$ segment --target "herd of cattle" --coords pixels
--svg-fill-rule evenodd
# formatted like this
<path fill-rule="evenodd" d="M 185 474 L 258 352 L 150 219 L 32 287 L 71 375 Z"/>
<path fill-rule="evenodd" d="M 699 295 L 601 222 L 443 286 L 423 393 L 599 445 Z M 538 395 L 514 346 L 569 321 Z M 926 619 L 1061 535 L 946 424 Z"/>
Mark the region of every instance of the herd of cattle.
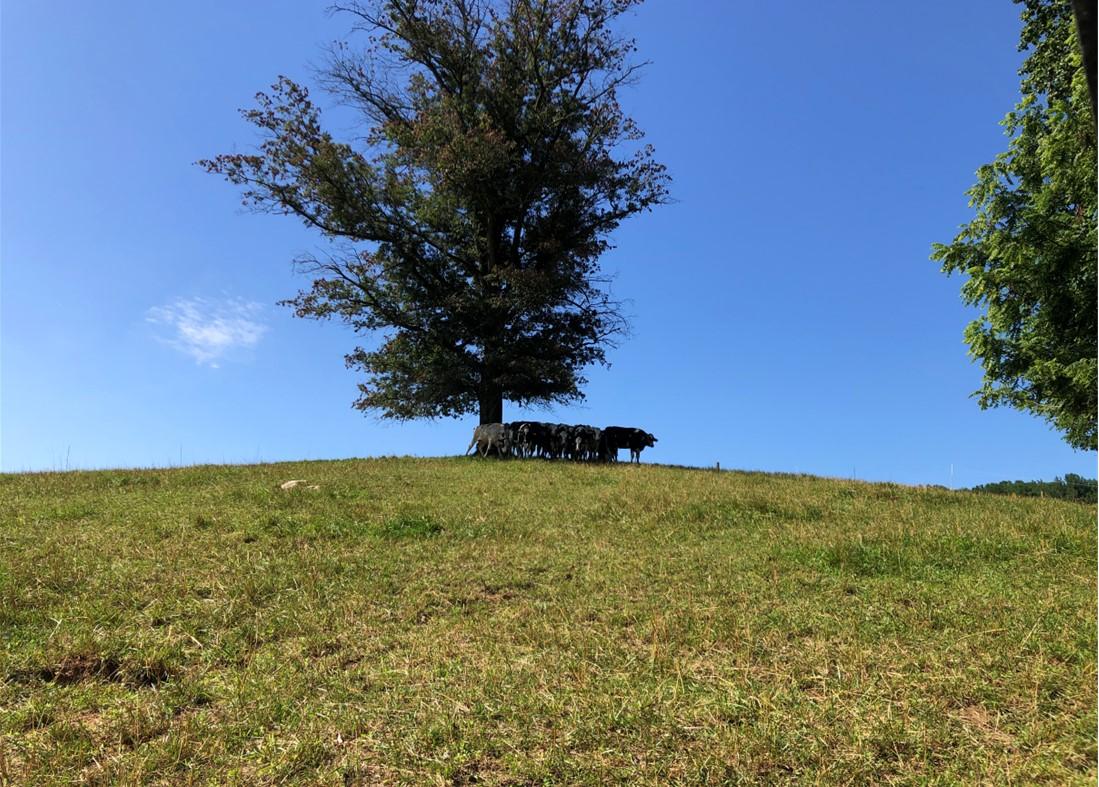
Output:
<path fill-rule="evenodd" d="M 653 435 L 637 428 L 612 426 L 601 429 L 585 425 L 570 425 L 523 421 L 519 422 L 482 424 L 475 429 L 472 441 L 466 451 L 467 456 L 475 446 L 481 457 L 494 454 L 500 457 L 541 458 L 596 462 L 617 462 L 619 449 L 629 448 L 631 461 L 640 462 L 640 455 L 645 447 L 654 446 L 657 440 Z"/>

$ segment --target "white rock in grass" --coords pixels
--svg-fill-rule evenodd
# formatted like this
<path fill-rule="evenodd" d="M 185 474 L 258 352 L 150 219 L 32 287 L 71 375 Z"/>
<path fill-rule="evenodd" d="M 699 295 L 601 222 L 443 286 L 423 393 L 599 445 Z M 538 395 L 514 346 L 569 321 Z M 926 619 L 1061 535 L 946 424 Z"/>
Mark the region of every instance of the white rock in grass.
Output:
<path fill-rule="evenodd" d="M 306 483 L 306 479 L 298 479 L 294 480 L 289 480 L 285 482 L 280 485 L 280 489 L 285 490 L 292 489 L 301 484 Z"/>

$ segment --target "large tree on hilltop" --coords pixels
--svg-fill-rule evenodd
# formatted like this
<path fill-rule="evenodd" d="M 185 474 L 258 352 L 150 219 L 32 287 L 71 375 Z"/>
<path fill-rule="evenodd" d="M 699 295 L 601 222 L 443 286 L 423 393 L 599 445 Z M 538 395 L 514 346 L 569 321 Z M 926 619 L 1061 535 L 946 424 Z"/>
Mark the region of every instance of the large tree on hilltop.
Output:
<path fill-rule="evenodd" d="M 1015 0 L 1023 4 L 1020 50 L 1030 50 L 1021 68 L 1022 98 L 1002 123 L 1011 139 L 1008 150 L 977 171 L 978 183 L 968 192 L 977 215 L 949 245 L 936 244 L 933 255 L 945 272 L 968 275 L 962 289 L 964 301 L 986 311 L 965 329 L 970 352 L 984 366 L 984 382 L 978 393 L 981 407 L 1005 405 L 1032 412 L 1050 421 L 1073 447 L 1095 450 L 1097 442 L 1097 233 L 1096 130 L 1089 88 L 1069 0 Z M 1094 34 L 1091 30 L 1089 58 L 1094 69 Z"/>
<path fill-rule="evenodd" d="M 605 361 L 605 350 L 627 327 L 618 305 L 610 296 L 597 263 L 620 221 L 666 200 L 668 178 L 636 126 L 620 109 L 616 92 L 635 78 L 634 43 L 612 32 L 613 20 L 641 0 L 378 0 L 335 7 L 353 20 L 353 38 L 334 46 L 321 80 L 324 87 L 362 116 L 368 131 L 360 142 L 340 142 L 325 130 L 307 89 L 283 76 L 244 116 L 263 131 L 264 139 L 255 153 L 225 154 L 199 164 L 244 187 L 244 204 L 254 210 L 296 216 L 334 242 L 332 254 L 298 261 L 314 277 L 311 288 L 286 301 L 299 317 L 340 319 L 360 334 L 378 337 L 372 348 L 357 347 L 345 357 L 349 366 L 366 372 L 355 407 L 400 419 L 479 413 L 482 423 L 502 421 L 504 400 L 525 404 L 561 403 L 582 398 L 583 368 Z"/>

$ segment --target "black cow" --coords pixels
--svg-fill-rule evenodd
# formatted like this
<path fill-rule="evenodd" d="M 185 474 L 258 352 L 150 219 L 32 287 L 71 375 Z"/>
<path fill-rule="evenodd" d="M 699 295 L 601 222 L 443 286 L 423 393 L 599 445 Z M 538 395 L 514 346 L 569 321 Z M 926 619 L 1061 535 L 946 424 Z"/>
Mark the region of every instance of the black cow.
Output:
<path fill-rule="evenodd" d="M 606 456 L 611 461 L 617 461 L 618 450 L 627 447 L 630 451 L 630 461 L 640 463 L 640 455 L 644 448 L 654 446 L 658 439 L 653 435 L 638 428 L 610 426 L 603 429 L 603 434 L 606 447 Z"/>
<path fill-rule="evenodd" d="M 639 465 L 640 461 L 640 456 L 645 447 L 653 447 L 658 439 L 653 435 L 640 429 L 635 429 L 630 438 L 628 444 L 630 451 L 631 462 L 636 461 Z"/>
<path fill-rule="evenodd" d="M 574 458 L 581 461 L 596 461 L 601 459 L 600 447 L 602 442 L 601 429 L 586 425 L 573 426 L 572 438 L 575 454 Z"/>
<path fill-rule="evenodd" d="M 549 451 L 548 455 L 550 459 L 571 458 L 571 453 L 569 449 L 572 427 L 564 424 L 553 424 L 549 425 L 547 437 Z"/>
<path fill-rule="evenodd" d="M 527 458 L 533 455 L 535 446 L 534 434 L 538 424 L 530 421 L 519 421 L 507 424 L 513 453 L 522 458 Z"/>
<path fill-rule="evenodd" d="M 541 422 L 523 421 L 521 422 L 513 422 L 511 425 L 515 433 L 515 444 L 519 449 L 519 455 L 525 458 L 536 457 L 550 457 L 551 430 L 553 425 Z"/>

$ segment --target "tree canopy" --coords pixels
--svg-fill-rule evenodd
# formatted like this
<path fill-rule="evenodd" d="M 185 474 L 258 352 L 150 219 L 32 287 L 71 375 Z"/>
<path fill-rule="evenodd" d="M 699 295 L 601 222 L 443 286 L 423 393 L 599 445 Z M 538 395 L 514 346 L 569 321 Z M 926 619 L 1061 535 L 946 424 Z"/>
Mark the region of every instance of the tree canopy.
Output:
<path fill-rule="evenodd" d="M 1097 480 L 1089 479 L 1068 472 L 1063 478 L 1059 477 L 1051 481 L 1002 481 L 976 486 L 969 491 L 984 493 L 1036 497 L 1047 497 L 1093 504 L 1097 503 Z"/>
<path fill-rule="evenodd" d="M 606 361 L 606 350 L 628 327 L 598 265 L 620 221 L 666 201 L 668 176 L 617 101 L 617 91 L 636 79 L 635 44 L 612 31 L 614 20 L 641 0 L 377 0 L 334 7 L 352 21 L 352 37 L 333 46 L 320 85 L 360 116 L 366 131 L 361 140 L 339 141 L 326 130 L 307 88 L 284 76 L 243 115 L 264 134 L 257 152 L 226 154 L 199 163 L 244 188 L 244 204 L 254 210 L 296 216 L 334 242 L 331 254 L 298 260 L 313 277 L 312 287 L 285 302 L 301 317 L 342 320 L 363 336 L 381 336 L 372 346 L 355 348 L 345 356 L 349 366 L 367 373 L 354 406 L 399 419 L 480 413 L 481 422 L 501 421 L 503 399 L 529 405 L 582 399 L 583 368 Z"/>
<path fill-rule="evenodd" d="M 933 255 L 947 274 L 964 273 L 963 300 L 985 312 L 964 331 L 971 353 L 984 367 L 984 381 L 978 394 L 981 407 L 1008 405 L 1046 418 L 1077 449 L 1096 449 L 1097 372 L 1096 229 L 1096 133 L 1086 77 L 1069 0 L 1015 0 L 1023 5 L 1020 50 L 1029 52 L 1021 68 L 1021 100 L 1002 122 L 1010 141 L 1007 151 L 977 171 L 977 184 L 967 193 L 977 213 L 950 244 L 935 244 Z"/>

